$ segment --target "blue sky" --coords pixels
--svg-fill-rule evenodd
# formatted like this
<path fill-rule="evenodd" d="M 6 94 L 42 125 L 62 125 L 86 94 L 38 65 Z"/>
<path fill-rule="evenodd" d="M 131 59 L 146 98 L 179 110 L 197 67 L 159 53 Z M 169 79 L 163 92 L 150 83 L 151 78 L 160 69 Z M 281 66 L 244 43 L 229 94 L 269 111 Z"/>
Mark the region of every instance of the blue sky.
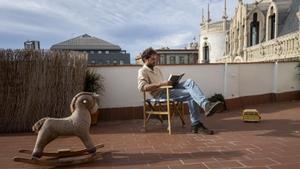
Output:
<path fill-rule="evenodd" d="M 201 23 L 202 9 L 203 7 L 207 17 L 207 4 L 210 3 L 211 17 L 213 22 L 220 20 L 223 14 L 223 10 L 224 0 L 76 0 L 0 0 L 0 19 L 1 23 L 0 30 L 0 48 L 23 48 L 23 42 L 27 40 L 39 40 L 42 48 L 48 49 L 54 44 L 86 33 L 118 45 L 131 54 L 131 60 L 144 49 L 151 46 L 155 48 L 166 47 L 183 47 L 188 43 L 192 41 L 194 37 L 198 38 L 199 34 L 199 24 Z M 227 0 L 228 13 L 229 17 L 233 16 L 235 7 L 237 6 L 237 0 Z M 253 2 L 253 0 L 244 0 L 244 2 Z"/>

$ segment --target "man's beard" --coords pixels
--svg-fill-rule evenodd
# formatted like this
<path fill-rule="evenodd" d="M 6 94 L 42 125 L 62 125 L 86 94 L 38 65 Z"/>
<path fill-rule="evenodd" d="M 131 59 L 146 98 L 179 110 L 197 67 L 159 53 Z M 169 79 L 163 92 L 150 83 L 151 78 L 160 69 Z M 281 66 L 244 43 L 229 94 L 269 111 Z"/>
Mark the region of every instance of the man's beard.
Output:
<path fill-rule="evenodd" d="M 155 65 L 150 64 L 146 66 L 150 67 L 149 68 L 153 70 L 153 69 Z"/>

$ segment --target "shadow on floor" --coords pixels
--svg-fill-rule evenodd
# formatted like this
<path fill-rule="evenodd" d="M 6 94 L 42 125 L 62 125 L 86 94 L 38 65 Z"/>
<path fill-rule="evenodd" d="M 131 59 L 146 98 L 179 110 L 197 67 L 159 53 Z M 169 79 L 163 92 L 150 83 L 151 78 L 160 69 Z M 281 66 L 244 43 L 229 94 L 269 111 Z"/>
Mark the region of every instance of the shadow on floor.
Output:
<path fill-rule="evenodd" d="M 205 152 L 183 153 L 143 153 L 145 154 L 137 153 L 129 153 L 111 152 L 107 152 L 104 154 L 102 159 L 99 159 L 92 163 L 80 165 L 80 166 L 85 167 L 109 167 L 124 166 L 145 165 L 149 164 L 151 165 L 156 163 L 165 162 L 169 162 L 188 159 L 199 159 L 199 162 L 201 162 L 201 159 L 206 160 L 210 158 L 213 160 L 213 158 L 223 157 L 226 156 L 227 158 L 238 157 L 243 155 L 244 154 L 239 151 L 228 151 L 218 152 L 212 151 L 209 151 Z M 74 168 L 71 166 L 69 167 L 55 167 L 55 169 L 68 168 Z"/>

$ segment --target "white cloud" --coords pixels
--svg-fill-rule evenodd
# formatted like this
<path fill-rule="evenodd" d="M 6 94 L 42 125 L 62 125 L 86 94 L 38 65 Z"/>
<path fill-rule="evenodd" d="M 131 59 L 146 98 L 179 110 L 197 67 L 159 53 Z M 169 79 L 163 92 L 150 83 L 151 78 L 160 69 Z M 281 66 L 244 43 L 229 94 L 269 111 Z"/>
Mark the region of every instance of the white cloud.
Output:
<path fill-rule="evenodd" d="M 191 38 L 193 35 L 193 33 L 189 32 L 181 32 L 183 33 L 178 33 L 165 36 L 158 40 L 152 43 L 155 48 L 166 47 L 176 47 L 181 46 L 192 40 Z"/>

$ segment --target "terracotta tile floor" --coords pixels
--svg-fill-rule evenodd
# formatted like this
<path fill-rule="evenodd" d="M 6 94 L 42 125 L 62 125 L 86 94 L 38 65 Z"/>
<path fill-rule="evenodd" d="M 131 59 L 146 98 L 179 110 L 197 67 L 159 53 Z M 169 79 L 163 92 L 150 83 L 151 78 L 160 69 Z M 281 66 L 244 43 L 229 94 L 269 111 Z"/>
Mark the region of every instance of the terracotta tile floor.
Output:
<path fill-rule="evenodd" d="M 155 119 L 152 120 L 152 125 L 147 133 L 139 132 L 142 125 L 142 120 L 121 121 L 113 122 L 101 122 L 96 126 L 92 127 L 91 132 L 93 139 L 95 143 L 104 143 L 105 147 L 100 150 L 106 152 L 102 158 L 93 163 L 70 167 L 67 168 L 102 168 L 125 169 L 178 169 L 182 168 L 189 169 L 218 169 L 216 168 L 228 169 L 232 168 L 239 169 L 300 169 L 300 101 L 271 104 L 258 105 L 248 107 L 258 109 L 262 115 L 263 121 L 259 123 L 245 123 L 240 120 L 240 110 L 233 111 L 217 114 L 209 118 L 203 118 L 205 124 L 210 128 L 215 130 L 216 134 L 211 136 L 196 134 L 191 134 L 189 124 L 184 128 L 181 127 L 177 118 L 175 119 L 174 134 L 169 136 L 165 130 L 166 122 L 162 125 Z M 19 133 L 17 134 L 0 134 L 0 168 L 6 169 L 37 168 L 49 168 L 13 162 L 12 158 L 17 155 L 22 157 L 22 154 L 17 153 L 18 149 L 23 148 L 32 149 L 37 135 L 30 133 Z M 60 138 L 49 144 L 46 150 L 53 151 L 59 148 L 72 148 L 77 149 L 82 147 L 80 140 L 73 137 L 67 137 L 65 138 Z"/>

